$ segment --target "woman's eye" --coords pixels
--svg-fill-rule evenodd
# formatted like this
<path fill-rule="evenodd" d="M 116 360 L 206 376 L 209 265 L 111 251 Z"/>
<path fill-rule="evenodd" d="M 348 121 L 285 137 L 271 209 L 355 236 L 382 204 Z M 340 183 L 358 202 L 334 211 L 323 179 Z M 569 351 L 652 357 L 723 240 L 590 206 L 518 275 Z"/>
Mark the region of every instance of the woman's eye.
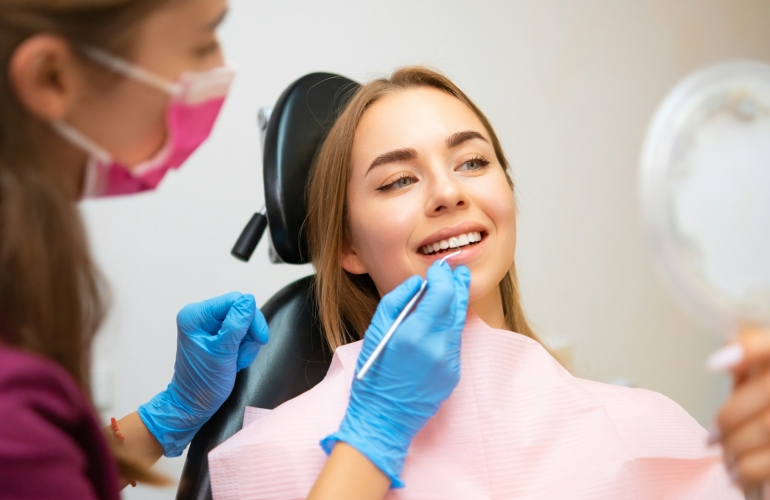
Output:
<path fill-rule="evenodd" d="M 403 175 L 394 181 L 377 189 L 379 191 L 389 191 L 395 189 L 400 189 L 405 188 L 411 185 L 416 182 L 416 178 L 409 175 Z"/>
<path fill-rule="evenodd" d="M 473 171 L 477 171 L 482 169 L 488 165 L 490 162 L 483 158 L 475 158 L 465 162 L 460 166 L 459 170 Z"/>

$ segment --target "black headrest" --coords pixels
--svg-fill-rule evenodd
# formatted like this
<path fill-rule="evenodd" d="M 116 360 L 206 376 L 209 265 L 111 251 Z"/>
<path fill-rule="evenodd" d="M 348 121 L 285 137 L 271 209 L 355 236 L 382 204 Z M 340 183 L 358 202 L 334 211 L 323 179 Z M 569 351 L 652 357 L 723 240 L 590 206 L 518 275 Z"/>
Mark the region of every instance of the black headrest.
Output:
<path fill-rule="evenodd" d="M 339 75 L 327 73 L 313 73 L 300 78 L 287 88 L 274 106 L 265 135 L 263 165 L 266 209 L 272 242 L 277 255 L 286 263 L 299 264 L 310 262 L 310 258 L 305 231 L 305 221 L 307 213 L 306 186 L 313 160 L 320 145 L 348 100 L 361 86 L 355 82 Z"/>

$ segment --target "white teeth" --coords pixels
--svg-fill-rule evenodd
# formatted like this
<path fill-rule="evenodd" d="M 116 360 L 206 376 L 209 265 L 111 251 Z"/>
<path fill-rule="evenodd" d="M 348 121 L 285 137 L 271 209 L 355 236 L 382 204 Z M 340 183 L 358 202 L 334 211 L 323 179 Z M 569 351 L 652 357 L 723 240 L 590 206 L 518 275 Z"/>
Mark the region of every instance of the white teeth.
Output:
<path fill-rule="evenodd" d="M 444 250 L 452 248 L 457 248 L 481 241 L 482 237 L 480 232 L 472 232 L 460 235 L 425 246 L 419 249 L 419 252 L 428 255 Z"/>

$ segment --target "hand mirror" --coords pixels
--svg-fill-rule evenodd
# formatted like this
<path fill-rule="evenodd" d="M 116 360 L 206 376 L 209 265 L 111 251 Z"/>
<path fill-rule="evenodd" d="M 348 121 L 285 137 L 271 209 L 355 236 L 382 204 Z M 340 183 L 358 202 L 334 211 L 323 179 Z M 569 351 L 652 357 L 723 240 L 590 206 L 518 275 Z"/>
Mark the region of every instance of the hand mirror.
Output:
<path fill-rule="evenodd" d="M 711 330 L 731 338 L 741 326 L 770 326 L 770 65 L 748 61 L 733 61 L 706 68 L 688 76 L 671 91 L 657 111 L 647 133 L 641 160 L 641 190 L 644 220 L 656 259 L 668 277 L 675 294 L 689 311 Z"/>

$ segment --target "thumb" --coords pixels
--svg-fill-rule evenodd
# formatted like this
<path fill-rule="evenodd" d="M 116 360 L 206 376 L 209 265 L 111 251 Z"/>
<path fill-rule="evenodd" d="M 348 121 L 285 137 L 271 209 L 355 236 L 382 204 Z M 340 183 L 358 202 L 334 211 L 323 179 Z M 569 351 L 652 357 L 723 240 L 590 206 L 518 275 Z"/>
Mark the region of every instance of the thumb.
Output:
<path fill-rule="evenodd" d="M 256 301 L 252 294 L 243 294 L 233 302 L 223 321 L 220 329 L 218 335 L 225 344 L 238 346 L 249 331 L 254 316 L 256 312 Z"/>
<path fill-rule="evenodd" d="M 263 314 L 257 307 L 252 321 L 247 333 L 239 347 L 237 362 L 237 372 L 244 368 L 250 366 L 258 354 L 260 347 L 268 342 L 269 334 L 268 326 Z"/>
<path fill-rule="evenodd" d="M 752 369 L 765 365 L 770 361 L 770 330 L 764 329 L 750 328 L 742 331 L 738 339 L 727 344 L 712 354 L 706 361 L 707 368 L 713 372 L 723 372 L 732 371 L 736 377 L 742 377 Z"/>

